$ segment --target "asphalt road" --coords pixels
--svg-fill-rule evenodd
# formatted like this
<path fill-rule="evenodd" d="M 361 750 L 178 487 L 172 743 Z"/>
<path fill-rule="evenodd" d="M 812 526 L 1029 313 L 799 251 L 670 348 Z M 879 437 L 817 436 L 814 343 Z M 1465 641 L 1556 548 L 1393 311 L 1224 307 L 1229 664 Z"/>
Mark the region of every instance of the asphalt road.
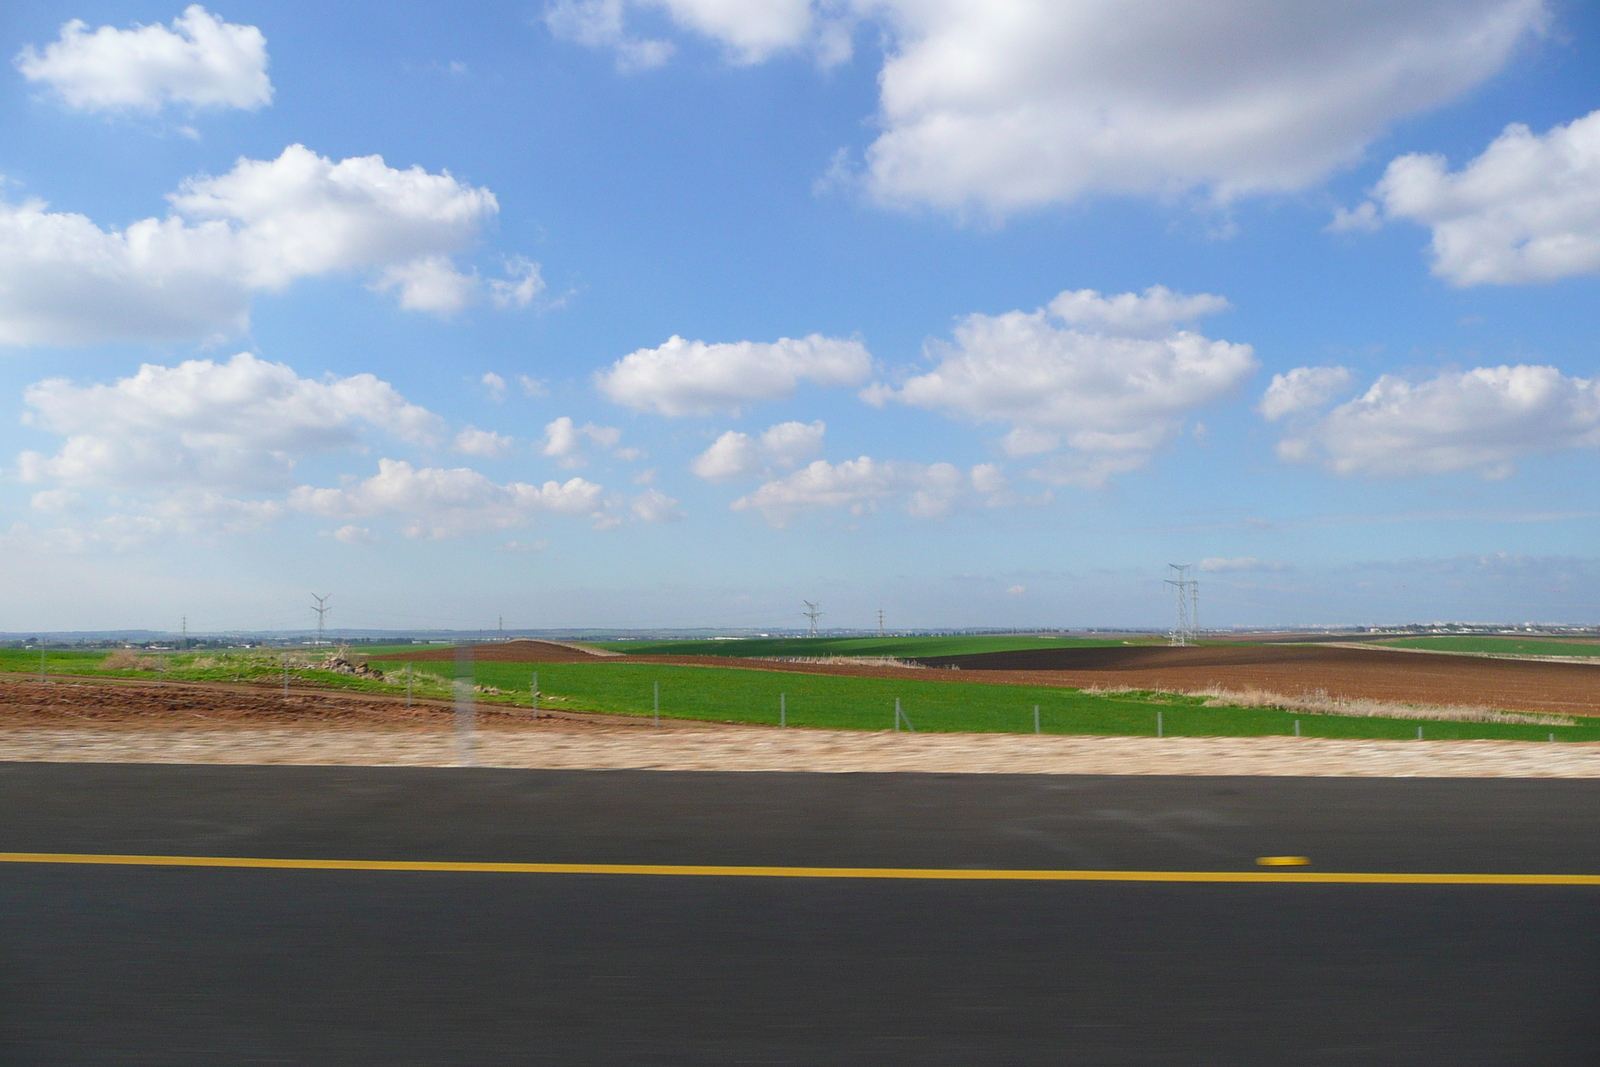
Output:
<path fill-rule="evenodd" d="M 164 868 L 0 863 L 0 1064 L 459 1064 L 1382 1064 L 1515 1065 L 1600 1063 L 1600 887 L 974 882 Z M 1314 870 L 1600 874 L 1600 783 L 1555 781 L 747 774 L 179 767 L 0 764 L 0 852 L 537 862 L 1248 871 L 1262 855 L 1308 855 Z"/>

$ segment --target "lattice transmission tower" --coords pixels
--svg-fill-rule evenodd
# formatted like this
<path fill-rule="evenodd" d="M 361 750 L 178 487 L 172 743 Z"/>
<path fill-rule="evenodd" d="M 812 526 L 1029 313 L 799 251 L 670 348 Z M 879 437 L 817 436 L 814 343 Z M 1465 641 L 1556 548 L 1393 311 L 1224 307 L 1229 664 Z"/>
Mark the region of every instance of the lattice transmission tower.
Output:
<path fill-rule="evenodd" d="M 1173 646 L 1186 646 L 1195 641 L 1198 630 L 1198 580 L 1187 577 L 1192 564 L 1168 564 L 1177 577 L 1165 581 L 1166 585 L 1173 588 L 1176 599 L 1176 626 L 1169 635 L 1169 643 Z"/>
<path fill-rule="evenodd" d="M 809 619 L 809 628 L 808 637 L 818 637 L 818 620 L 822 614 L 820 610 L 820 602 L 815 603 L 807 601 L 803 601 L 808 610 L 802 613 Z"/>
<path fill-rule="evenodd" d="M 327 605 L 327 601 L 331 598 L 331 594 L 320 596 L 316 594 L 311 594 L 316 604 L 311 608 L 317 615 L 317 635 L 316 642 L 318 646 L 324 644 L 325 626 L 325 616 L 330 609 Z"/>

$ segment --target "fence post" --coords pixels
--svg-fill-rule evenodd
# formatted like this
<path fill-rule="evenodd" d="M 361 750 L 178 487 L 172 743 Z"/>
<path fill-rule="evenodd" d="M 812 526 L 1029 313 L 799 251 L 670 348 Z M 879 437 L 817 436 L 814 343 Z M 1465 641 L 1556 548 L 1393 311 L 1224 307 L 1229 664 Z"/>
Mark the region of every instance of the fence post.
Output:
<path fill-rule="evenodd" d="M 786 727 L 786 694 L 780 694 L 780 727 Z"/>
<path fill-rule="evenodd" d="M 1300 720 L 1296 719 L 1294 722 L 1294 737 L 1301 737 L 1301 725 Z"/>
<path fill-rule="evenodd" d="M 538 697 L 539 693 L 538 682 L 538 673 L 533 671 L 531 683 L 531 701 L 532 717 L 538 719 Z"/>
<path fill-rule="evenodd" d="M 289 657 L 287 651 L 283 656 L 283 695 L 287 698 L 289 695 Z"/>
<path fill-rule="evenodd" d="M 1423 727 L 1419 726 L 1417 732 L 1417 739 L 1422 741 L 1423 737 Z"/>
<path fill-rule="evenodd" d="M 1157 716 L 1157 737 L 1161 739 L 1164 735 L 1163 713 L 1158 711 Z"/>
<path fill-rule="evenodd" d="M 473 650 L 471 644 L 462 644 L 456 648 L 455 711 L 458 747 L 461 765 L 474 766 L 475 697 L 473 686 Z"/>
<path fill-rule="evenodd" d="M 1040 714 L 1040 709 L 1039 705 L 1033 705 L 1035 733 L 1037 735 L 1041 733 Z"/>
<path fill-rule="evenodd" d="M 654 725 L 658 728 L 660 724 L 659 687 L 659 682 L 654 683 L 653 709 L 654 715 Z"/>
<path fill-rule="evenodd" d="M 41 684 L 47 684 L 46 679 L 46 650 L 41 646 L 41 655 L 39 675 L 39 680 Z"/>
<path fill-rule="evenodd" d="M 407 662 L 406 669 L 406 706 L 412 706 L 412 687 L 413 665 Z"/>
<path fill-rule="evenodd" d="M 900 699 L 897 697 L 895 700 L 895 713 L 894 728 L 895 732 L 900 732 L 900 722 L 902 715 Z"/>

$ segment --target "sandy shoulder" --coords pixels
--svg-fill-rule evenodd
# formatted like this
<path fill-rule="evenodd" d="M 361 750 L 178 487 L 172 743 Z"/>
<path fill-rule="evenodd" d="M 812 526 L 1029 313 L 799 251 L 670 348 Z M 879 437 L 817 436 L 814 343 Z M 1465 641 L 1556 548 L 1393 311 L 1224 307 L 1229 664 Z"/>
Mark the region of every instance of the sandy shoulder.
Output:
<path fill-rule="evenodd" d="M 1600 777 L 1600 744 L 1481 741 L 1356 741 L 1286 738 L 1166 738 L 877 733 L 753 727 L 631 726 L 568 729 L 551 722 L 536 728 L 482 728 L 465 739 L 452 729 L 271 726 L 188 727 L 0 726 L 0 761 L 195 764 L 415 766 L 475 766 L 509 768 L 763 771 L 1411 777 Z"/>

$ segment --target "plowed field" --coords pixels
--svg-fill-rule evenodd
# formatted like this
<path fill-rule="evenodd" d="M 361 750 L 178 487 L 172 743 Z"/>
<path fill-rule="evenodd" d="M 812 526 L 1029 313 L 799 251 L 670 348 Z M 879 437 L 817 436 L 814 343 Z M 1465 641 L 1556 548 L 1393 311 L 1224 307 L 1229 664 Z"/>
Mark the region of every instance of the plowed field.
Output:
<path fill-rule="evenodd" d="M 1235 690 L 1254 689 L 1293 695 L 1327 694 L 1339 698 L 1364 698 L 1409 704 L 1456 705 L 1600 716 L 1600 666 L 1327 646 L 1260 645 L 1217 647 L 1145 647 L 1050 649 L 929 659 L 928 666 L 958 667 L 965 681 L 1025 680 L 1029 683 L 1193 691 L 1213 687 Z"/>

